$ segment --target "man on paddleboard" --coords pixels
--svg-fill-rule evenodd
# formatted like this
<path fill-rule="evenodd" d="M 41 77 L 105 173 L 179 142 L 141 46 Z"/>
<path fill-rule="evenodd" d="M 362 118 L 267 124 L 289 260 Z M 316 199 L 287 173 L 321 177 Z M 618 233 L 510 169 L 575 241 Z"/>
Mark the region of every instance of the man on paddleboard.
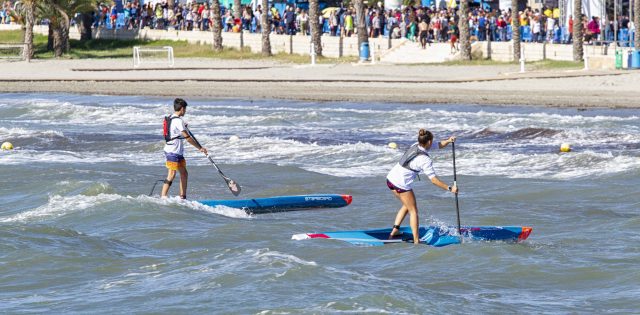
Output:
<path fill-rule="evenodd" d="M 431 181 L 435 185 L 443 189 L 451 192 L 457 194 L 458 190 L 457 186 L 449 186 L 437 178 L 433 165 L 433 161 L 428 154 L 428 149 L 433 145 L 433 133 L 424 129 L 419 129 L 418 142 L 412 145 L 403 155 L 387 175 L 387 185 L 397 199 L 401 201 L 402 205 L 397 214 L 391 233 L 389 237 L 392 238 L 397 235 L 401 224 L 408 212 L 410 216 L 410 224 L 415 245 L 419 243 L 419 230 L 418 211 L 415 197 L 412 187 L 414 181 L 420 172 L 424 173 Z M 447 139 L 439 142 L 439 148 L 443 148 L 456 140 L 455 136 L 452 136 Z"/>
<path fill-rule="evenodd" d="M 165 180 L 162 188 L 161 197 L 166 198 L 170 187 L 176 175 L 177 170 L 180 174 L 180 198 L 186 199 L 188 175 L 186 167 L 186 161 L 184 157 L 184 139 L 201 152 L 207 155 L 207 149 L 199 145 L 190 135 L 188 131 L 187 126 L 182 117 L 186 114 L 187 102 L 179 97 L 174 100 L 174 112 L 172 115 L 165 117 L 163 129 L 165 140 L 164 152 L 166 159 L 166 166 L 168 170 L 168 174 Z"/>

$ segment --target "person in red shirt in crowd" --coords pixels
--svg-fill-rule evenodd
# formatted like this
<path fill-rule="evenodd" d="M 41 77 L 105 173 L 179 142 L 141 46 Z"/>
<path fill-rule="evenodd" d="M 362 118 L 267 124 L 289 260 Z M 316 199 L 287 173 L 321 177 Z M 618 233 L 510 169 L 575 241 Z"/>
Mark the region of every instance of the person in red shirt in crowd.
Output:
<path fill-rule="evenodd" d="M 585 41 L 588 41 L 597 40 L 600 33 L 600 27 L 599 18 L 595 16 L 593 16 L 591 21 L 588 23 L 587 28 L 587 36 L 585 36 Z"/>
<path fill-rule="evenodd" d="M 573 26 L 574 22 L 573 17 L 571 14 L 569 17 L 569 28 L 568 26 L 569 34 L 568 43 L 570 43 L 572 42 L 573 34 Z"/>

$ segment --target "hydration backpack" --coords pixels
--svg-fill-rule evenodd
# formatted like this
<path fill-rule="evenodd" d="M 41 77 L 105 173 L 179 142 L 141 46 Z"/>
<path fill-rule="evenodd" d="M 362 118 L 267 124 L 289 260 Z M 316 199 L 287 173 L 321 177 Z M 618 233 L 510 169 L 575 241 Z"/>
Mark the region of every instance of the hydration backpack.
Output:
<path fill-rule="evenodd" d="M 414 170 L 409 167 L 409 163 L 414 159 L 420 155 L 425 155 L 429 157 L 428 153 L 427 153 L 423 151 L 419 148 L 418 144 L 414 144 L 405 152 L 399 161 L 399 164 L 403 167 L 414 172 L 419 172 L 419 170 Z"/>
<path fill-rule="evenodd" d="M 168 143 L 176 139 L 181 139 L 184 137 L 180 136 L 174 137 L 172 138 L 170 134 L 171 128 L 171 123 L 173 119 L 176 119 L 180 117 L 165 116 L 164 118 L 163 125 L 163 135 L 166 143 Z"/>

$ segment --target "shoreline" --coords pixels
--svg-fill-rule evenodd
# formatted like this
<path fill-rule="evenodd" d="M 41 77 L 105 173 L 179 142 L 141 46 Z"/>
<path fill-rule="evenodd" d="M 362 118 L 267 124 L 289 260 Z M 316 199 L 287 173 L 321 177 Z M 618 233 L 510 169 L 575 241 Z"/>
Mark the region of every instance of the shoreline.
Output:
<path fill-rule="evenodd" d="M 640 72 L 628 71 L 538 70 L 520 74 L 518 65 L 447 66 L 437 65 L 420 65 L 406 66 L 377 64 L 366 66 L 347 64 L 321 65 L 317 66 L 284 64 L 266 60 L 231 60 L 177 59 L 175 69 L 160 68 L 133 70 L 129 59 L 83 59 L 79 60 L 38 60 L 31 63 L 17 62 L 4 64 L 7 75 L 0 79 L 0 93 L 70 93 L 116 95 L 141 95 L 192 98 L 239 99 L 257 100 L 270 99 L 329 102 L 385 102 L 415 104 L 456 104 L 510 106 L 539 106 L 569 108 L 640 108 L 637 88 L 640 84 Z"/>

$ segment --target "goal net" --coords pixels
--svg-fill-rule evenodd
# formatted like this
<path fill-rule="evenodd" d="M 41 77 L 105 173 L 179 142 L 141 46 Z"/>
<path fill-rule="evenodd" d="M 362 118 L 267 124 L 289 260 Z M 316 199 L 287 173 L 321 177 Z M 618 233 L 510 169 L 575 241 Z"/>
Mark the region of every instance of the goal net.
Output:
<path fill-rule="evenodd" d="M 0 60 L 13 60 L 20 61 L 26 59 L 24 54 L 26 49 L 26 44 L 16 43 L 0 43 Z"/>
<path fill-rule="evenodd" d="M 155 47 L 147 46 L 133 46 L 133 64 L 135 68 L 140 67 L 144 65 L 162 65 L 170 67 L 174 67 L 174 59 L 173 48 L 170 46 Z"/>

